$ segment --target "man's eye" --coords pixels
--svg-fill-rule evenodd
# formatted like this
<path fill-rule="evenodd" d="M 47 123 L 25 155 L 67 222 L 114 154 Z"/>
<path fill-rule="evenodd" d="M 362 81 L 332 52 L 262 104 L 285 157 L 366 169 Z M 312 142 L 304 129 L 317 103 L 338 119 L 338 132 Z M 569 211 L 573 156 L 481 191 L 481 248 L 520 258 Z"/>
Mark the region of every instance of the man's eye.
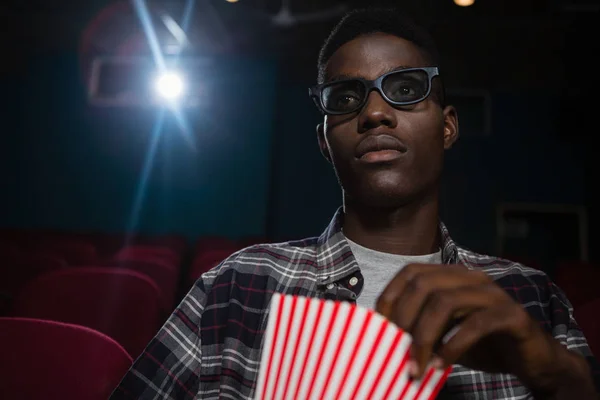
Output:
<path fill-rule="evenodd" d="M 345 96 L 341 96 L 338 100 L 338 103 L 343 104 L 347 104 L 357 100 L 357 98 L 353 96 L 349 95 L 343 95 Z"/>
<path fill-rule="evenodd" d="M 359 98 L 356 96 L 352 94 L 341 94 L 337 96 L 336 95 L 335 105 L 339 107 L 347 107 L 352 106 L 359 102 Z"/>
<path fill-rule="evenodd" d="M 406 86 L 401 86 L 396 89 L 396 95 L 401 96 L 411 96 L 415 94 L 415 91 L 413 87 L 412 86 L 404 85 Z"/>

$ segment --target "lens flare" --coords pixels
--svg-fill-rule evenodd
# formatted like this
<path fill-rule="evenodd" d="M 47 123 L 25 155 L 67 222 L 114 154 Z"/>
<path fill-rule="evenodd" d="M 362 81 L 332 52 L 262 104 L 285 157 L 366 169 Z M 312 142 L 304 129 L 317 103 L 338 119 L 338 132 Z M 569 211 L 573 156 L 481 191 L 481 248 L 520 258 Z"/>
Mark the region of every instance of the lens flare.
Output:
<path fill-rule="evenodd" d="M 173 100 L 179 98 L 183 94 L 184 90 L 184 83 L 182 77 L 178 74 L 174 72 L 166 72 L 157 77 L 155 86 L 157 93 L 162 97 L 169 100 Z"/>
<path fill-rule="evenodd" d="M 459 6 L 465 7 L 470 6 L 474 4 L 475 0 L 454 0 L 454 3 Z"/>

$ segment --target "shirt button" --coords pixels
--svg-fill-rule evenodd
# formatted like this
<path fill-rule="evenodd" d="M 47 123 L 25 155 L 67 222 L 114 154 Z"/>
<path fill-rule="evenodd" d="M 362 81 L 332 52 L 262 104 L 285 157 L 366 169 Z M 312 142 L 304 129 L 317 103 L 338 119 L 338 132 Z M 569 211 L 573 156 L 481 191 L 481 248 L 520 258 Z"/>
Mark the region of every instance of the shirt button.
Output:
<path fill-rule="evenodd" d="M 330 290 L 334 288 L 335 285 L 332 283 L 331 283 L 326 286 L 328 290 L 329 289 Z"/>
<path fill-rule="evenodd" d="M 352 277 L 349 281 L 350 286 L 354 286 L 358 284 L 358 280 L 359 281 L 357 277 Z"/>

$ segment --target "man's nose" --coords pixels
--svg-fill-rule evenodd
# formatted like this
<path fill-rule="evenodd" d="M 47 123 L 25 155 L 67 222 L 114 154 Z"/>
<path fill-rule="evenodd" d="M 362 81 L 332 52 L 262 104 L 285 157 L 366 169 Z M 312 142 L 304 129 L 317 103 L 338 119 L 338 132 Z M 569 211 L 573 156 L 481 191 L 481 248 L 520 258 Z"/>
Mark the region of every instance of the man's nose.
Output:
<path fill-rule="evenodd" d="M 391 128 L 396 128 L 397 122 L 395 108 L 385 101 L 385 100 L 378 91 L 373 90 L 369 94 L 366 102 L 359 115 L 359 134 L 382 125 Z"/>

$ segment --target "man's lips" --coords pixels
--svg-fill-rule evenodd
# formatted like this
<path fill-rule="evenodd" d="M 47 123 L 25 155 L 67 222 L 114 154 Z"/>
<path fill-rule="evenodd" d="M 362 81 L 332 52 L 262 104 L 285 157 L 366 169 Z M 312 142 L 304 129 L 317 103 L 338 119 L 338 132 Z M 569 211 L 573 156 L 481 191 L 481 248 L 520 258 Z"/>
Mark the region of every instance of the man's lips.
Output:
<path fill-rule="evenodd" d="M 355 154 L 356 158 L 369 162 L 389 161 L 400 156 L 407 151 L 406 147 L 400 140 L 393 136 L 386 134 L 382 134 L 380 135 L 371 135 L 366 137 L 360 142 L 356 148 Z"/>

